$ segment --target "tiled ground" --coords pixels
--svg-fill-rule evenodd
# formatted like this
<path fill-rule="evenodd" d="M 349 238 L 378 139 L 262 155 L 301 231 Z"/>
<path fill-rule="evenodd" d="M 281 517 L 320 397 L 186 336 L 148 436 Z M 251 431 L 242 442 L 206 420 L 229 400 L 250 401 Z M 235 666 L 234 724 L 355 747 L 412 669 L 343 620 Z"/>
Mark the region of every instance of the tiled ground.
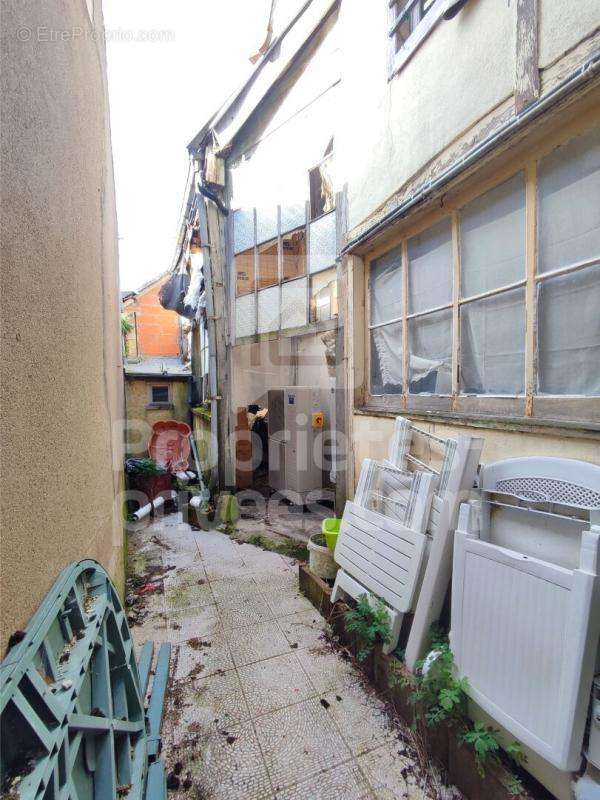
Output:
<path fill-rule="evenodd" d="M 297 565 L 285 557 L 236 542 L 218 531 L 194 531 L 177 515 L 170 515 L 129 536 L 150 573 L 153 567 L 171 567 L 164 576 L 164 594 L 153 593 L 147 604 L 149 615 L 132 629 L 138 647 L 148 639 L 173 642 L 172 670 L 163 731 L 163 750 L 171 779 L 170 797 L 192 800 L 330 800 L 459 798 L 458 792 L 440 786 L 425 793 L 419 785 L 418 770 L 406 760 L 395 723 L 391 722 L 382 701 L 362 682 L 360 672 L 328 645 L 323 636 L 325 622 L 298 590 Z"/>

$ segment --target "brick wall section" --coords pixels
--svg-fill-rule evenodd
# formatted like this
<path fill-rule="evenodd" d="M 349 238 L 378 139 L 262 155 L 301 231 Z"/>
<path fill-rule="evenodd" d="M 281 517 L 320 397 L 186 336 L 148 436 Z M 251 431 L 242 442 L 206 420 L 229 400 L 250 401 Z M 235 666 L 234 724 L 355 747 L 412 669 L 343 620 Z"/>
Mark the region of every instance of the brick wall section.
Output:
<path fill-rule="evenodd" d="M 138 356 L 180 356 L 180 334 L 179 319 L 176 312 L 164 309 L 160 304 L 158 295 L 161 287 L 166 280 L 168 276 L 164 276 L 132 298 L 124 303 L 124 313 L 136 315 Z"/>

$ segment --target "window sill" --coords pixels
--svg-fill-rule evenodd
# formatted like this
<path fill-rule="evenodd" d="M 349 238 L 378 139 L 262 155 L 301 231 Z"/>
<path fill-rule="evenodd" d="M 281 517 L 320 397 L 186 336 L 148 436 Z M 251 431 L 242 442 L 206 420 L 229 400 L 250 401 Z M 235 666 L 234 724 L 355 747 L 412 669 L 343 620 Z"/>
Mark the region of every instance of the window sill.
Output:
<path fill-rule="evenodd" d="M 448 5 L 447 0 L 438 0 L 423 18 L 401 48 L 392 55 L 389 79 L 390 81 L 401 71 L 429 35 L 440 20 L 447 9 Z"/>
<path fill-rule="evenodd" d="M 170 402 L 158 403 L 151 403 L 146 404 L 146 410 L 166 409 L 171 410 L 169 409 L 174 409 L 174 405 Z"/>
<path fill-rule="evenodd" d="M 354 408 L 354 415 L 388 418 L 394 418 L 399 415 L 405 415 L 416 420 L 434 422 L 459 426 L 519 432 L 526 432 L 539 434 L 544 432 L 572 438 L 592 438 L 600 440 L 600 423 L 546 418 L 535 418 L 518 415 L 512 416 L 502 416 L 491 414 L 433 410 L 429 411 L 413 409 L 384 409 L 375 405 L 365 405 Z"/>

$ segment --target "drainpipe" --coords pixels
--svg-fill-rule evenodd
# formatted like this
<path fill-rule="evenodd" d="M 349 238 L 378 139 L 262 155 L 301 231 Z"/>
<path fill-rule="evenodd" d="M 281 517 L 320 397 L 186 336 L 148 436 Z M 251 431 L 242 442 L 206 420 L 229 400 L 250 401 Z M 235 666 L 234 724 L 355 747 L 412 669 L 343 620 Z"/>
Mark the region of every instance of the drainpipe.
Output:
<path fill-rule="evenodd" d="M 594 78 L 600 71 L 600 54 L 597 53 L 580 67 L 541 98 L 533 102 L 512 120 L 504 125 L 496 132 L 485 139 L 433 179 L 424 184 L 416 193 L 387 214 L 361 234 L 349 242 L 342 250 L 340 256 L 345 255 L 366 242 L 389 225 L 405 217 L 409 212 L 447 184 L 462 172 L 482 158 L 529 122 L 539 116 L 566 96 Z"/>

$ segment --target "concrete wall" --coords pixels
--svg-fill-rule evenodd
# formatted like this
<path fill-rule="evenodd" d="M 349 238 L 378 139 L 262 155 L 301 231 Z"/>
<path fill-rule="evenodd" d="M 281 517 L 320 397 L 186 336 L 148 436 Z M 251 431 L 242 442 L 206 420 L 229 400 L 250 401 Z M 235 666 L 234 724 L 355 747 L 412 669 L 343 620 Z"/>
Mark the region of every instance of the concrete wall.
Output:
<path fill-rule="evenodd" d="M 127 418 L 130 425 L 127 430 L 126 443 L 127 452 L 137 456 L 147 455 L 147 444 L 152 425 L 159 421 L 173 419 L 191 424 L 188 400 L 188 380 L 165 380 L 159 377 L 155 379 L 145 378 L 125 378 L 125 397 Z M 169 384 L 171 408 L 152 407 L 151 400 L 151 386 Z"/>
<path fill-rule="evenodd" d="M 133 298 L 124 303 L 124 312 L 129 315 L 135 313 L 135 318 L 137 341 L 137 356 L 180 356 L 180 325 L 179 318 L 176 312 L 163 308 L 159 300 L 159 290 L 167 278 L 165 277 L 140 292 Z"/>
<path fill-rule="evenodd" d="M 119 316 L 116 223 L 104 52 L 99 38 L 69 35 L 74 31 L 103 28 L 100 2 L 89 3 L 94 19 L 93 24 L 83 0 L 27 1 L 3 4 L 2 15 L 2 241 L 2 356 L 0 360 L 0 383 L 2 394 L 2 524 L 0 582 L 0 649 L 3 653 L 10 632 L 25 626 L 62 569 L 72 561 L 88 557 L 98 559 L 123 589 L 123 538 L 120 504 L 114 500 L 121 487 L 123 394 Z M 64 41 L 39 41 L 39 28 L 67 33 Z"/>
<path fill-rule="evenodd" d="M 494 0 L 470 0 L 452 21 L 440 21 L 405 66 L 390 81 L 388 63 L 387 2 L 343 2 L 340 15 L 343 43 L 342 87 L 336 131 L 336 155 L 339 173 L 348 184 L 349 230 L 356 228 L 437 157 L 489 115 L 511 99 L 515 88 L 516 4 Z M 539 23 L 539 66 L 547 67 L 579 42 L 589 37 L 598 26 L 598 8 L 596 0 L 577 0 L 572 3 L 541 0 Z M 443 161 L 449 164 L 453 158 L 444 156 Z"/>

